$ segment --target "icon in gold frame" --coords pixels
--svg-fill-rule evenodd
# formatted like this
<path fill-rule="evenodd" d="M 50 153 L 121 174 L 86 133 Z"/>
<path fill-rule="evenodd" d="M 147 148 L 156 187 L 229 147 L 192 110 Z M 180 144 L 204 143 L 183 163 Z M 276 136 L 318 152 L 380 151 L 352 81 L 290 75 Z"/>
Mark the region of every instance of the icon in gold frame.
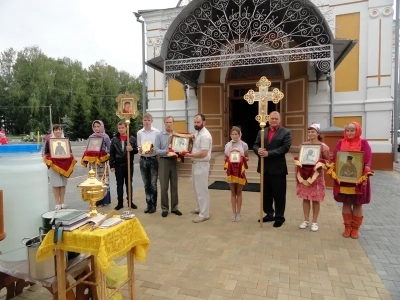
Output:
<path fill-rule="evenodd" d="M 69 139 L 67 138 L 50 138 L 49 142 L 50 150 L 50 156 L 53 158 L 68 158 L 71 156 Z"/>
<path fill-rule="evenodd" d="M 139 114 L 139 112 L 137 108 L 137 104 L 139 100 L 135 94 L 130 94 L 127 92 L 124 94 L 120 94 L 116 99 L 118 106 L 116 113 L 117 116 L 121 119 L 125 119 L 136 118 Z"/>
<path fill-rule="evenodd" d="M 190 152 L 192 151 L 193 143 L 193 135 L 191 134 L 173 133 L 170 138 L 170 147 L 173 151 L 177 153 L 184 152 Z"/>
<path fill-rule="evenodd" d="M 230 163 L 240 163 L 241 155 L 239 151 L 234 150 L 230 152 L 229 159 Z"/>

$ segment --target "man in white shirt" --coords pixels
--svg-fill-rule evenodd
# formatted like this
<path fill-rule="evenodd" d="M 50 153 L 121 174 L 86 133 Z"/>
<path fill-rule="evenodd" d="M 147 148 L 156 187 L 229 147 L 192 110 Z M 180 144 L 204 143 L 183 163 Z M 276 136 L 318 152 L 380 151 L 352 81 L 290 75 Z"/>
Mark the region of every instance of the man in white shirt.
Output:
<path fill-rule="evenodd" d="M 158 162 L 156 154 L 154 147 L 156 138 L 160 131 L 151 125 L 153 121 L 152 115 L 146 112 L 143 116 L 143 128 L 137 132 L 137 140 L 140 156 L 140 168 L 142 179 L 144 184 L 146 199 L 147 207 L 144 212 L 147 213 L 152 213 L 156 212 L 157 202 L 157 188 L 158 166 Z M 151 143 L 152 147 L 148 149 L 141 146 L 145 145 Z"/>
<path fill-rule="evenodd" d="M 197 208 L 190 213 L 197 214 L 199 215 L 192 221 L 195 223 L 203 222 L 210 219 L 209 214 L 210 199 L 208 189 L 208 182 L 210 165 L 209 162 L 211 158 L 212 142 L 212 137 L 209 131 L 205 127 L 205 116 L 202 114 L 197 114 L 194 119 L 194 127 L 196 131 L 192 151 L 184 156 L 192 158 L 192 178 L 197 204 Z"/>

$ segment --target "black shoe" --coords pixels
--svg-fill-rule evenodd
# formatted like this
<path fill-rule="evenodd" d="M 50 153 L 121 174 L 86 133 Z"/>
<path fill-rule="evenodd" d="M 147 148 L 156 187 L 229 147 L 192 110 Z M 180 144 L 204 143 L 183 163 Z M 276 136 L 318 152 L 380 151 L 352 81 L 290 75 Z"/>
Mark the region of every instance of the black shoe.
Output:
<path fill-rule="evenodd" d="M 274 218 L 267 215 L 266 214 L 263 218 L 263 222 L 265 223 L 266 222 L 271 222 L 276 220 Z M 257 221 L 260 222 L 260 220 Z"/>
<path fill-rule="evenodd" d="M 176 215 L 180 216 L 183 214 L 178 210 L 174 210 L 176 211 L 172 211 L 170 212 Z"/>
<path fill-rule="evenodd" d="M 151 207 L 147 207 L 144 211 L 144 213 L 149 213 L 149 212 L 151 209 Z"/>
<path fill-rule="evenodd" d="M 131 204 L 131 208 L 133 209 L 137 209 L 137 205 L 135 205 L 132 201 Z"/>
<path fill-rule="evenodd" d="M 118 203 L 117 207 L 116 205 L 114 209 L 116 210 L 119 210 L 123 208 L 123 205 L 119 205 Z"/>
<path fill-rule="evenodd" d="M 156 208 L 155 207 L 151 207 L 148 211 L 149 214 L 155 213 L 156 212 Z"/>
<path fill-rule="evenodd" d="M 284 221 L 280 220 L 276 220 L 273 225 L 273 227 L 281 227 L 283 225 Z"/>
<path fill-rule="evenodd" d="M 163 218 L 167 217 L 168 213 L 167 211 L 163 211 L 161 215 L 163 216 L 161 217 L 165 217 Z"/>

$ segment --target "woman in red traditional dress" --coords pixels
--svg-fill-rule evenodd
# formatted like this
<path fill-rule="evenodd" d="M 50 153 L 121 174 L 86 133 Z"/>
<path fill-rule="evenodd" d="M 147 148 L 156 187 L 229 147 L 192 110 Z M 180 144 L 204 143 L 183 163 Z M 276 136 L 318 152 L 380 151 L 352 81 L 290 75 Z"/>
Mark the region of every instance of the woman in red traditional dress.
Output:
<path fill-rule="evenodd" d="M 302 229 L 308 228 L 309 223 L 309 219 L 311 207 L 312 202 L 312 208 L 313 214 L 311 228 L 310 228 L 312 232 L 318 231 L 318 226 L 317 221 L 320 210 L 320 202 L 324 201 L 325 193 L 325 185 L 323 169 L 322 164 L 320 165 L 312 166 L 312 171 L 316 170 L 315 171 L 318 176 L 310 185 L 310 180 L 302 180 L 302 177 L 296 181 L 296 192 L 297 196 L 303 199 L 303 203 L 304 221 L 298 226 Z M 329 147 L 324 143 L 322 143 L 322 139 L 320 135 L 320 124 L 314 123 L 309 126 L 308 131 L 308 141 L 302 144 L 321 144 L 322 149 L 322 158 L 328 161 L 329 159 Z"/>
<path fill-rule="evenodd" d="M 337 151 L 360 151 L 364 152 L 364 167 L 363 174 L 356 186 L 354 184 L 340 183 L 336 180 L 334 180 L 334 189 L 333 187 L 334 199 L 338 202 L 343 203 L 342 212 L 344 224 L 345 228 L 343 234 L 344 237 L 351 237 L 355 239 L 359 238 L 359 229 L 363 220 L 363 216 L 362 205 L 370 203 L 371 197 L 371 190 L 369 176 L 374 174 L 373 173 L 370 168 L 372 160 L 372 155 L 371 148 L 367 140 L 361 138 L 362 130 L 360 124 L 356 122 L 351 122 L 345 126 L 344 134 L 344 138 L 338 142 L 334 150 L 332 158 L 332 162 L 335 163 L 336 155 Z M 330 170 L 328 170 L 328 174 L 332 175 L 334 167 L 334 165 L 332 165 Z M 335 179 L 336 176 L 331 176 Z"/>
<path fill-rule="evenodd" d="M 229 184 L 231 192 L 231 198 L 232 210 L 233 214 L 230 220 L 233 222 L 241 222 L 241 215 L 240 215 L 242 203 L 242 191 L 243 185 L 247 184 L 245 173 L 245 169 L 247 169 L 248 153 L 248 145 L 240 139 L 241 137 L 241 131 L 239 127 L 234 126 L 231 130 L 231 140 L 225 146 L 225 164 L 224 168 L 227 173 L 227 181 Z M 237 151 L 240 155 L 240 162 L 230 162 L 230 155 L 232 151 Z"/>

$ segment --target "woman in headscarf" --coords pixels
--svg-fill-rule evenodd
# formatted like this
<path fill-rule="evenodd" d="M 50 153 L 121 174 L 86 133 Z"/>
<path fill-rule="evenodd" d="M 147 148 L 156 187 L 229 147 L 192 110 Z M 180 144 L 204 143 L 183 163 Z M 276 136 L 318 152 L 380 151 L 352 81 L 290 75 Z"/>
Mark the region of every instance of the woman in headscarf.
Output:
<path fill-rule="evenodd" d="M 349 122 L 344 129 L 344 138 L 337 143 L 333 153 L 332 162 L 335 163 L 337 151 L 362 151 L 364 154 L 364 167 L 361 178 L 358 180 L 357 184 L 344 183 L 334 179 L 334 187 L 333 191 L 335 201 L 343 203 L 342 212 L 344 224 L 345 228 L 343 234 L 344 237 L 351 237 L 355 239 L 359 238 L 359 229 L 363 220 L 363 216 L 362 205 L 370 203 L 371 197 L 371 189 L 369 176 L 374 174 L 370 169 L 372 158 L 371 148 L 367 140 L 361 138 L 362 130 L 360 124 L 356 122 Z M 328 174 L 332 175 L 334 167 L 333 163 L 328 171 Z M 336 175 L 335 173 L 332 177 L 335 179 Z"/>
<path fill-rule="evenodd" d="M 58 124 L 54 124 L 52 130 L 51 137 L 45 142 L 44 153 L 44 159 L 46 164 L 49 168 L 48 172 L 49 176 L 50 183 L 53 188 L 53 192 L 55 199 L 55 208 L 56 210 L 68 208 L 64 202 L 65 195 L 67 182 L 67 179 L 71 174 L 76 161 L 73 157 L 70 144 L 66 145 L 68 146 L 70 151 L 70 158 L 55 158 L 51 156 L 50 149 L 50 143 L 53 138 L 64 138 L 64 135 L 62 126 Z M 64 152 L 67 150 L 63 148 Z"/>
<path fill-rule="evenodd" d="M 110 152 L 110 148 L 111 142 L 109 137 L 105 132 L 104 123 L 100 120 L 94 120 L 92 124 L 92 128 L 93 132 L 89 137 L 102 137 L 103 139 L 102 147 L 101 149 L 108 153 Z M 99 207 L 103 206 L 108 205 L 111 203 L 111 199 L 109 187 L 109 182 L 108 171 L 106 180 L 107 184 L 107 192 L 105 196 L 102 200 L 97 201 L 97 206 Z M 107 171 L 108 167 L 108 162 L 104 161 L 97 166 L 97 173 L 99 178 L 102 178 L 105 171 Z"/>

